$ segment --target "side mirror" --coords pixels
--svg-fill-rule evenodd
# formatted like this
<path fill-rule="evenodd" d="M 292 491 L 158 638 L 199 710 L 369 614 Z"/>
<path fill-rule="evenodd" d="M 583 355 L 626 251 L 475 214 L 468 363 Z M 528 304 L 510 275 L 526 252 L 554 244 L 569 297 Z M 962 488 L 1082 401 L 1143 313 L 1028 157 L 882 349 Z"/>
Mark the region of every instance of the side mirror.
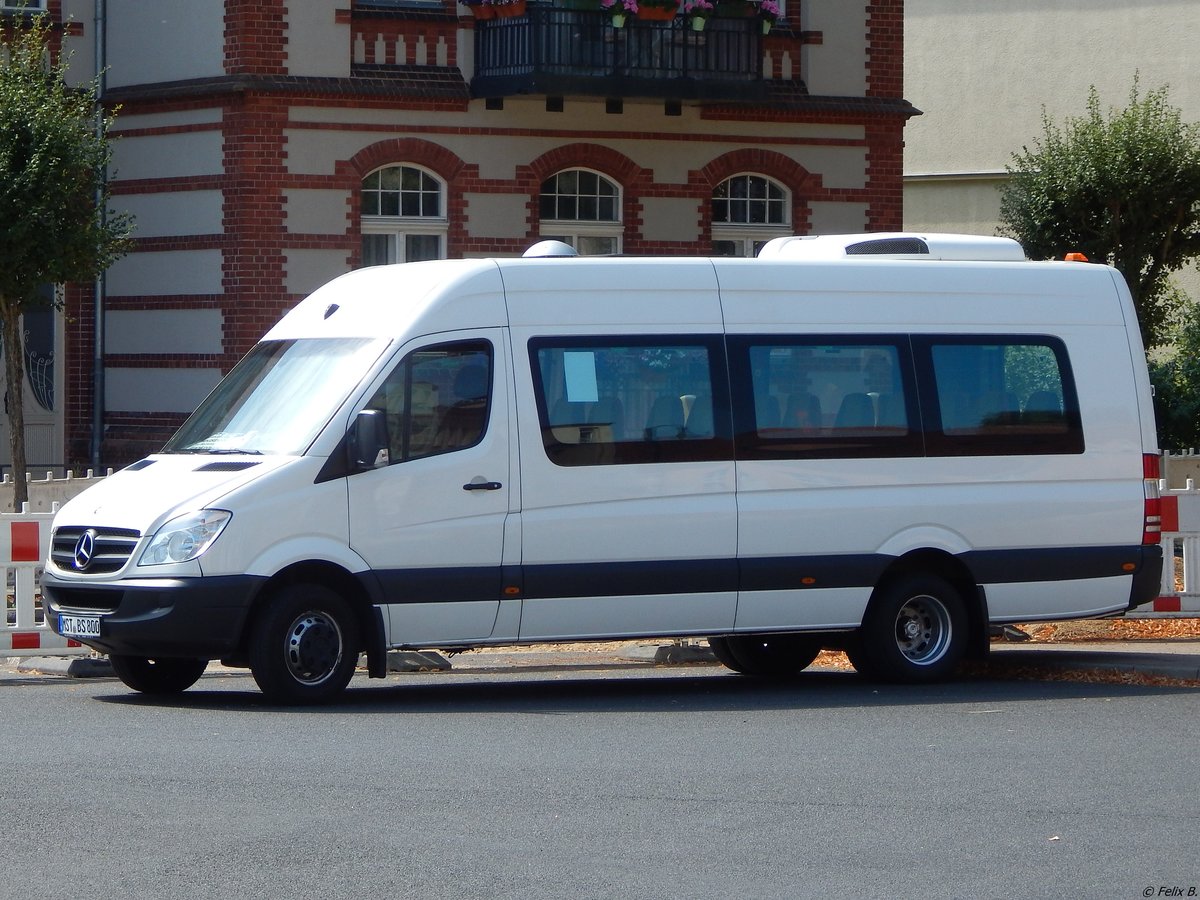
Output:
<path fill-rule="evenodd" d="M 364 471 L 386 466 L 389 461 L 389 444 L 386 418 L 383 411 L 375 409 L 364 409 L 358 413 L 349 433 L 347 442 L 351 471 Z"/>

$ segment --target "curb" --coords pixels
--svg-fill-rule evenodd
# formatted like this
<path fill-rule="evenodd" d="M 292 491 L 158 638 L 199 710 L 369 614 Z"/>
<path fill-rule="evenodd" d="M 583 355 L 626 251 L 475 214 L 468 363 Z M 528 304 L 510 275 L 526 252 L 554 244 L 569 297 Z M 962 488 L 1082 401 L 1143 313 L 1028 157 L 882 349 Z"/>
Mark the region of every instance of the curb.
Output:
<path fill-rule="evenodd" d="M 9 669 L 20 674 L 33 674 L 52 675 L 78 679 L 89 678 L 116 677 L 110 661 L 107 657 L 67 657 L 35 656 L 19 658 Z"/>
<path fill-rule="evenodd" d="M 1071 672 L 1102 671 L 1133 675 L 1144 675 L 1190 681 L 1200 681 L 1200 656 L 1192 652 L 1139 652 L 1135 650 L 1089 649 L 1059 649 L 1049 644 L 1036 649 L 1026 645 L 1018 648 L 994 650 L 989 657 L 989 665 L 1001 668 L 1033 666 Z"/>

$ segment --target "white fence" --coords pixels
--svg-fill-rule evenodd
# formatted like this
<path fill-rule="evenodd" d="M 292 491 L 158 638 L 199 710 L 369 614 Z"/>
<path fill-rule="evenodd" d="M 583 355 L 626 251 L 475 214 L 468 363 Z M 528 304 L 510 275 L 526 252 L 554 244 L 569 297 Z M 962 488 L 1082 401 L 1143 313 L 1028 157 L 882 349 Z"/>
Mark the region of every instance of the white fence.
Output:
<path fill-rule="evenodd" d="M 5 574 L 5 617 L 0 623 L 0 657 L 12 656 L 88 654 L 91 649 L 53 633 L 43 617 L 37 580 L 48 549 L 51 522 L 58 503 L 76 494 L 96 480 L 89 471 L 86 478 L 49 479 L 31 482 L 31 500 L 36 488 L 43 510 L 15 513 L 0 513 L 0 567 Z M 1131 614 L 1139 617 L 1200 616 L 1200 492 L 1190 478 L 1183 489 L 1169 489 L 1165 480 L 1160 483 L 1163 536 L 1164 566 L 1160 596 L 1151 604 L 1140 607 Z M 1181 584 L 1177 584 L 1175 563 L 1178 553 L 1182 569 Z"/>
<path fill-rule="evenodd" d="M 1138 614 L 1188 616 L 1200 616 L 1200 490 L 1195 489 L 1195 482 L 1188 478 L 1183 489 L 1168 489 L 1165 481 L 1160 482 L 1160 505 L 1162 521 L 1162 542 L 1164 562 L 1160 595 L 1152 604 L 1139 608 Z M 1181 577 L 1177 578 L 1177 559 L 1182 570 Z"/>
<path fill-rule="evenodd" d="M 53 510 L 46 512 L 7 513 L 0 515 L 0 567 L 4 572 L 6 589 L 3 621 L 0 625 L 0 656 L 66 655 L 87 654 L 93 651 L 77 642 L 61 637 L 50 629 L 41 610 L 38 577 L 47 553 L 51 522 L 54 514 Z"/>

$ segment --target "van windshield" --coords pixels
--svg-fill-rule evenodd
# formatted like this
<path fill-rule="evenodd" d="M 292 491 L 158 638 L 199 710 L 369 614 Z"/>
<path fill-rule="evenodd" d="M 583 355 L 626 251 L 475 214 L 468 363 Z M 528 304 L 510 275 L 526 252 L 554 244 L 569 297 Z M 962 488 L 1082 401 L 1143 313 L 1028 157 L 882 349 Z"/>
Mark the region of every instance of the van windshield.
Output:
<path fill-rule="evenodd" d="M 163 448 L 163 453 L 302 455 L 386 347 L 387 341 L 360 338 L 324 339 L 261 341 L 238 363 Z"/>

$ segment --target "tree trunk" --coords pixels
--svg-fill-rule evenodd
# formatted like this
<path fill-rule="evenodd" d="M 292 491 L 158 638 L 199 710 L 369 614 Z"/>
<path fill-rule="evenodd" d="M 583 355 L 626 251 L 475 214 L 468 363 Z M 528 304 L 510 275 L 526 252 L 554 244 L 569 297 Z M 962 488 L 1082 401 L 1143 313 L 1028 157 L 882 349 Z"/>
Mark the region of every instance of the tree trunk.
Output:
<path fill-rule="evenodd" d="M 23 504 L 28 498 L 28 486 L 26 480 L 26 463 L 23 407 L 24 349 L 21 328 L 21 309 L 18 305 L 0 298 L 0 324 L 5 372 L 6 404 L 10 433 L 11 470 L 14 484 L 13 497 L 13 512 L 20 512 Z"/>

